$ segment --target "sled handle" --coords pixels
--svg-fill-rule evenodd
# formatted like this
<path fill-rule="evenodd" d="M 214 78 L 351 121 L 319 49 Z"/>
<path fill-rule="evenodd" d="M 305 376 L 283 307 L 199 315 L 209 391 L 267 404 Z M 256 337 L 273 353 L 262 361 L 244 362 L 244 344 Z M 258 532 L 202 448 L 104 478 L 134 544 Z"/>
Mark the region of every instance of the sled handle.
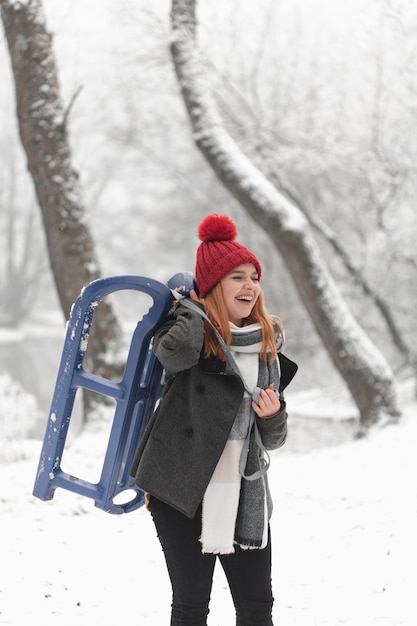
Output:
<path fill-rule="evenodd" d="M 123 513 L 132 511 L 143 504 L 144 494 L 129 474 L 137 444 L 162 392 L 163 384 L 163 368 L 152 352 L 151 343 L 154 332 L 167 316 L 172 303 L 172 294 L 168 287 L 156 280 L 140 276 L 116 276 L 93 281 L 84 288 L 75 302 L 71 312 L 38 466 L 33 495 L 43 500 L 52 500 L 57 486 L 93 499 L 97 507 L 110 513 Z M 137 325 L 132 338 L 121 382 L 114 382 L 86 371 L 83 365 L 95 308 L 103 298 L 114 291 L 133 290 L 145 293 L 153 298 L 153 304 Z M 93 483 L 66 473 L 60 468 L 77 389 L 82 388 L 113 398 L 116 406 L 99 482 Z M 114 500 L 118 495 L 133 490 L 135 496 L 123 504 L 116 504 Z"/>

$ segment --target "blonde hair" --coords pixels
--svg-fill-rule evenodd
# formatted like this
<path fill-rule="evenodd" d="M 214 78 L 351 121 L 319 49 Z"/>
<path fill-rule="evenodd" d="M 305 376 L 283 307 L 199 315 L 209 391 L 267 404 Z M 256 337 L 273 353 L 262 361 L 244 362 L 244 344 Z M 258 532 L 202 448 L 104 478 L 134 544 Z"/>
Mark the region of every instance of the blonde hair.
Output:
<path fill-rule="evenodd" d="M 260 323 L 262 334 L 262 344 L 260 352 L 260 358 L 266 361 L 269 354 L 272 361 L 276 358 L 277 354 L 276 337 L 277 332 L 284 343 L 284 331 L 279 318 L 269 314 L 265 306 L 263 293 L 261 290 L 249 317 L 245 319 L 244 325 L 248 325 L 254 323 Z M 221 284 L 217 283 L 205 297 L 200 300 L 204 306 L 206 314 L 223 338 L 227 345 L 231 345 L 232 335 L 228 315 Z M 210 325 L 205 321 L 205 334 L 203 350 L 205 358 L 213 355 L 224 361 L 225 356 L 220 346 Z"/>

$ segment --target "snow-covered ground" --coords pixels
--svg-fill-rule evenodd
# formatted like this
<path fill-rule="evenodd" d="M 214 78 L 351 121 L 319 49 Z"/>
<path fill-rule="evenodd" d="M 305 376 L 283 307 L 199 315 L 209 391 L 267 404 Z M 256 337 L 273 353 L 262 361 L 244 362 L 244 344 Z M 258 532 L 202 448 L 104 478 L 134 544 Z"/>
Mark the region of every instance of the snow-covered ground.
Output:
<path fill-rule="evenodd" d="M 417 526 L 416 480 L 417 472 L 417 404 L 409 397 L 401 425 L 378 429 L 365 439 L 303 453 L 290 452 L 283 449 L 273 454 L 270 478 L 276 507 L 272 520 L 274 564 L 275 624 L 286 626 L 414 626 L 417 622 L 415 595 L 417 552 L 416 530 Z M 31 496 L 41 443 L 23 440 L 21 447 L 26 458 L 1 465 L 1 536 L 0 624 L 19 625 L 29 623 L 66 626 L 111 626 L 126 621 L 144 626 L 163 626 L 169 623 L 170 588 L 161 552 L 149 514 L 143 509 L 121 516 L 107 514 L 95 508 L 92 501 L 59 489 L 51 502 L 43 502 Z M 109 432 L 103 428 L 97 433 L 88 433 L 76 440 L 66 454 L 67 469 L 89 480 L 93 477 L 79 473 L 80 468 L 97 468 L 97 458 Z M 218 567 L 215 577 L 209 625 L 229 626 L 234 623 L 233 610 L 222 570 Z"/>

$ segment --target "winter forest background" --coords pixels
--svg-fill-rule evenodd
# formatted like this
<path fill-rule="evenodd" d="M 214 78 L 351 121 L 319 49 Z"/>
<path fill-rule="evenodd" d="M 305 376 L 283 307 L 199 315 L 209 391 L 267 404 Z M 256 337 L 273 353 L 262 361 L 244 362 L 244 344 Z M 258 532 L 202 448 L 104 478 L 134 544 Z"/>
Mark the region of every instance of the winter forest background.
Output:
<path fill-rule="evenodd" d="M 240 240 L 257 253 L 264 267 L 263 285 L 270 310 L 281 316 L 287 333 L 287 354 L 299 363 L 299 371 L 287 394 L 291 422 L 286 447 L 274 456 L 271 470 L 276 511 L 273 522 L 275 537 L 286 537 L 274 545 L 278 622 L 290 626 L 415 626 L 414 592 L 416 553 L 415 449 L 417 293 L 416 229 L 417 5 L 411 0 L 199 0 L 197 13 L 205 82 L 211 86 L 222 125 L 246 156 L 304 216 L 326 264 L 351 313 L 393 370 L 404 414 L 397 424 L 373 429 L 357 440 L 358 408 L 324 346 L 270 232 L 225 189 L 196 146 L 171 56 L 170 0 L 42 0 L 56 61 L 70 147 L 102 276 L 138 274 L 165 281 L 178 271 L 194 269 L 197 222 L 211 211 L 229 213 L 237 222 Z M 19 135 L 13 79 L 6 35 L 0 27 L 0 448 L 3 576 L 0 580 L 0 623 L 17 625 L 35 617 L 44 624 L 80 624 L 112 626 L 124 615 L 152 625 L 168 623 L 169 587 L 153 528 L 145 512 L 127 516 L 108 516 L 75 494 L 58 493 L 48 505 L 32 497 L 31 491 L 63 343 L 66 322 L 56 289 L 39 205 Z M 70 441 L 68 463 L 95 474 L 100 452 L 105 450 L 109 421 L 103 420 Z M 111 301 L 127 342 L 143 310 L 143 300 L 120 293 Z M 224 581 L 216 579 L 212 624 L 233 624 L 233 612 Z M 0 0 L 0 7 L 39 4 L 38 0 Z M 340 334 L 349 336 L 348 323 L 339 316 Z M 123 340 L 113 354 L 116 363 L 125 348 Z M 135 554 L 140 551 L 130 572 L 126 555 Z"/>
<path fill-rule="evenodd" d="M 416 307 L 415 199 L 415 64 L 417 11 L 411 1 L 330 2 L 315 0 L 308 3 L 264 0 L 260 3 L 206 0 L 198 5 L 199 35 L 208 76 L 214 84 L 218 106 L 227 130 L 256 165 L 310 217 L 320 249 L 354 316 L 400 377 L 410 372 L 415 358 Z M 301 364 L 296 389 L 343 387 L 316 334 L 281 259 L 266 234 L 221 185 L 195 148 L 169 53 L 169 1 L 159 0 L 150 5 L 140 2 L 43 2 L 57 63 L 62 97 L 68 113 L 69 138 L 103 275 L 140 274 L 164 281 L 178 270 L 194 269 L 195 227 L 202 215 L 210 211 L 227 212 L 237 220 L 241 240 L 258 252 L 265 269 L 265 288 L 270 308 L 282 317 L 287 333 L 287 349 Z M 2 293 L 0 304 L 0 369 L 34 395 L 42 411 L 47 410 L 62 342 L 64 320 L 59 308 L 49 267 L 40 215 L 18 137 L 12 75 L 5 41 L 0 60 L 1 151 L 0 278 Z M 121 318 L 134 320 L 138 310 L 122 301 Z"/>

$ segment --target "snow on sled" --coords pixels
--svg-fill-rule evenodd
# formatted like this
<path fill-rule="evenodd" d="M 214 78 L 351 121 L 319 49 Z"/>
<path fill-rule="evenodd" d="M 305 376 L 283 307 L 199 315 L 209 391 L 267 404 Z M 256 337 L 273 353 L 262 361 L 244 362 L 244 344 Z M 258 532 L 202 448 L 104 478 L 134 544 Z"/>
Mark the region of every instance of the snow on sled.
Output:
<path fill-rule="evenodd" d="M 119 276 L 95 280 L 83 289 L 73 306 L 68 324 L 65 340 L 38 466 L 33 495 L 42 500 L 52 500 L 56 488 L 62 488 L 93 499 L 97 507 L 107 512 L 118 514 L 130 512 L 143 505 L 144 495 L 130 475 L 130 469 L 138 443 L 160 397 L 163 389 L 163 369 L 151 350 L 152 336 L 167 316 L 173 300 L 171 288 L 192 281 L 192 275 L 187 272 L 175 275 L 166 285 L 155 280 L 140 276 Z M 133 333 L 122 379 L 118 383 L 87 372 L 83 365 L 95 308 L 105 296 L 120 290 L 133 290 L 145 293 L 152 298 L 153 302 L 149 310 L 137 324 Z M 99 481 L 95 483 L 69 474 L 62 470 L 61 463 L 77 390 L 81 388 L 113 398 L 116 405 Z M 124 492 L 134 495 L 128 501 L 121 504 L 117 503 Z"/>

